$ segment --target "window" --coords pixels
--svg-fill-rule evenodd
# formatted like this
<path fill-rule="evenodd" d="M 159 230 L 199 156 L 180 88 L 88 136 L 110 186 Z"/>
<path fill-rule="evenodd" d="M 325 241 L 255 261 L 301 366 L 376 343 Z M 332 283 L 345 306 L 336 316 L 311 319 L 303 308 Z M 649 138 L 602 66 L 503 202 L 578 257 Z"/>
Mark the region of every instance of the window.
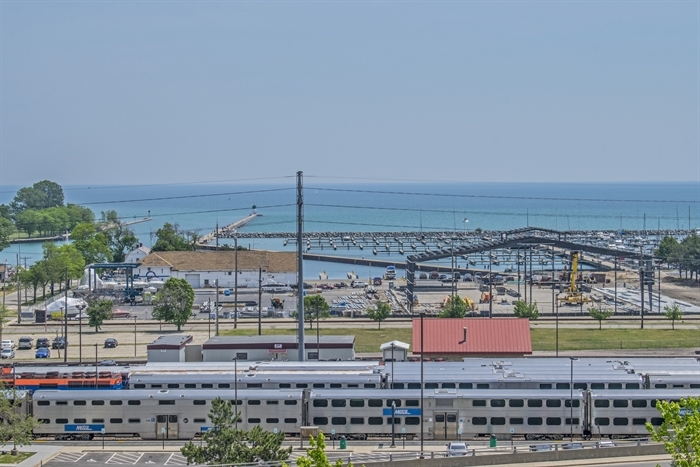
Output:
<path fill-rule="evenodd" d="M 248 403 L 248 405 L 261 405 L 261 401 L 259 400 L 249 400 Z"/>
<path fill-rule="evenodd" d="M 603 383 L 591 383 L 591 389 L 595 390 L 596 389 L 605 389 L 605 384 Z"/>
<path fill-rule="evenodd" d="M 50 419 L 38 419 L 38 422 L 42 424 L 49 424 L 51 423 Z M 59 423 L 58 421 L 57 419 L 57 423 Z"/>
<path fill-rule="evenodd" d="M 266 405 L 279 405 L 279 401 L 277 400 L 267 400 L 266 403 Z"/>
<path fill-rule="evenodd" d="M 524 400 L 518 399 L 513 399 L 509 400 L 509 407 L 524 407 Z"/>
<path fill-rule="evenodd" d="M 295 424 L 297 423 L 297 419 L 295 418 L 285 418 L 284 421 L 284 423 L 291 424 Z"/>
<path fill-rule="evenodd" d="M 405 417 L 405 425 L 419 425 L 420 423 L 420 417 Z"/>
<path fill-rule="evenodd" d="M 128 403 L 128 405 L 141 405 L 141 401 L 139 400 L 129 400 Z M 114 404 L 117 405 L 122 405 L 120 404 Z M 119 402 L 121 402 L 120 400 Z"/>
<path fill-rule="evenodd" d="M 261 421 L 261 419 L 259 418 L 248 418 L 248 423 L 253 424 L 259 424 Z"/>
<path fill-rule="evenodd" d="M 74 405 L 75 406 L 84 406 L 86 405 L 86 401 L 84 400 L 77 400 L 73 401 Z"/>
<path fill-rule="evenodd" d="M 561 418 L 557 417 L 547 417 L 546 420 L 546 425 L 550 426 L 554 426 L 561 425 Z"/>
<path fill-rule="evenodd" d="M 314 425 L 319 426 L 327 425 L 328 423 L 328 418 L 326 417 L 314 417 L 313 420 Z"/>
<path fill-rule="evenodd" d="M 459 383 L 459 389 L 472 389 L 473 387 L 472 383 Z"/>
<path fill-rule="evenodd" d="M 528 421 L 528 425 L 542 425 L 542 418 L 540 417 L 529 417 L 527 421 Z"/>
<path fill-rule="evenodd" d="M 297 405 L 298 401 L 296 400 L 285 400 L 284 403 L 284 405 Z"/>
<path fill-rule="evenodd" d="M 639 389 L 640 387 L 639 383 L 627 383 L 626 382 L 625 389 Z"/>
<path fill-rule="evenodd" d="M 77 418 L 73 420 L 74 425 L 75 424 L 82 424 L 87 423 L 86 419 L 84 418 Z"/>
<path fill-rule="evenodd" d="M 657 400 L 652 400 L 651 403 L 651 407 L 655 408 L 657 404 Z"/>
<path fill-rule="evenodd" d="M 550 383 L 541 383 L 540 385 L 540 389 L 552 389 L 552 384 Z"/>
<path fill-rule="evenodd" d="M 230 384 L 228 383 L 219 383 L 218 386 L 218 388 L 230 388 Z"/>
<path fill-rule="evenodd" d="M 383 405 L 383 401 L 380 399 L 369 399 L 368 402 L 368 406 L 371 407 L 382 407 Z"/>
<path fill-rule="evenodd" d="M 690 383 L 690 388 L 700 388 L 700 384 L 698 383 Z"/>
<path fill-rule="evenodd" d="M 194 389 L 196 388 L 196 384 L 192 383 L 185 383 L 184 386 L 187 389 Z"/>
<path fill-rule="evenodd" d="M 407 407 L 419 407 L 420 405 L 420 401 L 418 400 L 406 400 L 405 403 Z"/>
<path fill-rule="evenodd" d="M 296 386 L 296 388 L 308 388 L 308 384 L 306 383 L 297 383 Z"/>
<path fill-rule="evenodd" d="M 252 388 L 262 388 L 262 383 L 247 383 L 246 387 L 249 389 Z"/>
<path fill-rule="evenodd" d="M 344 417 L 332 417 L 331 420 L 331 424 L 334 425 L 345 425 L 346 423 L 346 418 Z"/>
<path fill-rule="evenodd" d="M 595 407 L 602 408 L 609 407 L 610 403 L 608 400 L 595 400 L 594 405 Z"/>
<path fill-rule="evenodd" d="M 66 424 L 68 423 L 68 419 L 66 418 L 59 418 L 57 419 L 56 420 L 56 424 Z"/>
<path fill-rule="evenodd" d="M 611 423 L 610 422 L 609 418 L 599 417 L 594 419 L 594 424 L 596 425 L 603 426 L 607 426 Z"/>
<path fill-rule="evenodd" d="M 650 423 L 654 426 L 659 426 L 663 423 L 664 419 L 660 417 L 653 417 L 650 419 Z"/>
<path fill-rule="evenodd" d="M 546 402 L 546 406 L 550 408 L 561 407 L 561 400 L 557 400 L 549 399 Z"/>
<path fill-rule="evenodd" d="M 110 400 L 110 405 L 116 406 L 118 405 L 122 405 L 123 403 L 123 401 L 119 400 Z M 131 402 L 130 400 L 129 402 Z"/>
<path fill-rule="evenodd" d="M 145 384 L 139 383 L 135 384 L 134 385 L 134 389 L 145 389 Z"/>
<path fill-rule="evenodd" d="M 313 388 L 325 388 L 325 384 L 323 383 L 314 383 L 313 386 Z"/>
<path fill-rule="evenodd" d="M 206 423 L 206 419 L 204 418 L 194 418 L 193 421 L 193 423 L 199 424 L 200 423 Z"/>
<path fill-rule="evenodd" d="M 580 406 L 580 402 L 579 400 L 575 400 L 571 401 L 572 400 L 567 399 L 566 401 L 565 399 L 565 407 L 569 408 L 572 406 L 572 402 L 573 402 L 573 407 L 579 408 L 578 407 Z"/>
<path fill-rule="evenodd" d="M 486 425 L 487 423 L 487 418 L 485 417 L 473 417 L 472 420 L 472 424 L 475 425 Z"/>
<path fill-rule="evenodd" d="M 374 383 L 365 383 L 364 386 L 366 388 L 376 388 L 376 384 Z"/>
<path fill-rule="evenodd" d="M 438 387 L 438 383 L 432 382 L 430 383 L 425 383 L 425 389 L 437 389 Z"/>
<path fill-rule="evenodd" d="M 313 406 L 316 407 L 327 407 L 328 405 L 328 400 L 322 399 L 315 399 L 313 402 Z"/>
<path fill-rule="evenodd" d="M 393 389 L 404 389 L 405 387 L 404 383 L 393 383 Z"/>
<path fill-rule="evenodd" d="M 280 383 L 279 386 L 279 388 L 291 388 L 291 384 L 289 383 Z"/>
<path fill-rule="evenodd" d="M 575 417 L 577 418 L 573 418 L 573 423 L 574 425 L 578 425 L 579 423 L 579 418 Z M 566 418 L 565 420 L 565 424 L 567 425 L 571 425 L 571 420 L 570 418 Z"/>
<path fill-rule="evenodd" d="M 506 419 L 505 421 L 505 417 L 492 417 L 491 420 L 491 425 L 505 425 Z"/>
<path fill-rule="evenodd" d="M 162 388 L 162 384 L 151 384 L 151 388 Z"/>
<path fill-rule="evenodd" d="M 206 405 L 206 400 L 193 400 L 193 405 Z"/>
<path fill-rule="evenodd" d="M 556 389 L 569 389 L 570 387 L 570 383 L 557 383 L 556 385 Z"/>
<path fill-rule="evenodd" d="M 473 400 L 471 404 L 475 407 L 485 407 L 486 405 L 486 400 Z"/>
<path fill-rule="evenodd" d="M 386 407 L 390 407 L 392 406 L 392 402 L 394 402 L 396 407 L 401 407 L 401 400 L 387 399 L 386 402 Z"/>
<path fill-rule="evenodd" d="M 363 399 L 351 399 L 350 402 L 350 407 L 364 407 L 365 403 Z"/>
<path fill-rule="evenodd" d="M 490 388 L 489 383 L 477 383 L 477 389 L 488 389 Z"/>
<path fill-rule="evenodd" d="M 179 384 L 177 383 L 170 383 L 166 386 L 169 388 L 173 388 L 175 389 L 179 388 Z"/>
<path fill-rule="evenodd" d="M 574 389 L 586 390 L 587 388 L 587 383 L 574 383 Z"/>
<path fill-rule="evenodd" d="M 40 406 L 48 406 L 50 405 L 50 401 L 47 401 L 41 400 L 36 403 Z"/>
<path fill-rule="evenodd" d="M 56 405 L 59 406 L 64 406 L 68 405 L 68 402 L 66 401 L 56 401 Z"/>
<path fill-rule="evenodd" d="M 123 423 L 123 419 L 119 418 L 111 418 L 110 421 L 110 423 L 115 424 L 119 424 Z"/>
<path fill-rule="evenodd" d="M 142 421 L 138 418 L 129 418 L 128 421 L 128 423 L 139 423 Z"/>
<path fill-rule="evenodd" d="M 533 399 L 529 399 L 531 400 L 528 400 L 528 407 L 542 407 L 542 400 Z"/>
<path fill-rule="evenodd" d="M 368 424 L 371 425 L 382 425 L 383 423 L 383 418 L 381 417 L 369 417 L 368 420 Z"/>
<path fill-rule="evenodd" d="M 442 386 L 443 389 L 454 389 L 456 388 L 456 384 L 454 383 L 443 383 Z"/>
<path fill-rule="evenodd" d="M 522 425 L 524 422 L 523 418 L 517 417 L 515 418 L 510 418 L 509 423 L 512 425 Z"/>
<path fill-rule="evenodd" d="M 347 402 L 346 401 L 345 399 L 335 399 L 331 400 L 331 406 L 334 407 L 346 407 Z"/>
<path fill-rule="evenodd" d="M 308 352 L 307 355 L 307 359 L 310 360 L 318 360 L 318 352 Z"/>
<path fill-rule="evenodd" d="M 92 423 L 100 423 L 100 424 L 104 423 L 104 419 L 100 418 L 93 418 L 92 421 Z"/>
<path fill-rule="evenodd" d="M 647 407 L 647 401 L 645 400 L 632 400 L 632 407 L 637 408 L 643 408 Z"/>
<path fill-rule="evenodd" d="M 248 355 L 247 352 L 240 352 L 236 353 L 236 359 L 241 360 L 246 360 L 248 359 Z"/>
<path fill-rule="evenodd" d="M 395 417 L 394 420 L 394 425 L 398 425 L 401 424 L 401 418 L 399 417 Z M 389 416 L 386 420 L 387 425 L 392 425 L 392 418 L 390 417 Z"/>
<path fill-rule="evenodd" d="M 667 384 L 661 383 L 657 383 L 656 385 L 655 383 L 655 388 L 663 389 L 667 388 Z"/>
<path fill-rule="evenodd" d="M 629 422 L 627 418 L 625 417 L 615 417 L 617 418 L 613 418 L 613 425 L 618 426 L 627 426 Z"/>
<path fill-rule="evenodd" d="M 633 420 L 632 424 L 635 425 L 645 425 L 647 420 L 646 418 L 633 418 Z"/>
<path fill-rule="evenodd" d="M 624 408 L 628 407 L 629 404 L 627 400 L 613 400 L 613 407 L 620 408 Z"/>
<path fill-rule="evenodd" d="M 213 388 L 213 384 L 211 383 L 202 383 L 201 388 L 204 389 L 211 389 Z"/>
<path fill-rule="evenodd" d="M 504 399 L 493 399 L 491 400 L 490 401 L 490 406 L 493 407 L 505 407 L 506 404 Z"/>
<path fill-rule="evenodd" d="M 355 425 L 363 425 L 364 423 L 364 418 L 362 417 L 351 417 L 350 420 L 350 424 Z"/>
<path fill-rule="evenodd" d="M 419 389 L 421 388 L 420 383 L 408 383 L 408 389 Z"/>
<path fill-rule="evenodd" d="M 91 405 L 96 406 L 101 406 L 105 405 L 104 400 L 92 400 L 91 403 Z"/>
<path fill-rule="evenodd" d="M 622 389 L 622 383 L 609 383 L 608 385 L 608 389 L 613 390 L 617 390 Z"/>
<path fill-rule="evenodd" d="M 267 418 L 266 421 L 266 423 L 271 424 L 275 424 L 279 423 L 279 419 L 277 418 Z"/>
<path fill-rule="evenodd" d="M 175 405 L 175 400 L 159 400 L 159 405 Z"/>

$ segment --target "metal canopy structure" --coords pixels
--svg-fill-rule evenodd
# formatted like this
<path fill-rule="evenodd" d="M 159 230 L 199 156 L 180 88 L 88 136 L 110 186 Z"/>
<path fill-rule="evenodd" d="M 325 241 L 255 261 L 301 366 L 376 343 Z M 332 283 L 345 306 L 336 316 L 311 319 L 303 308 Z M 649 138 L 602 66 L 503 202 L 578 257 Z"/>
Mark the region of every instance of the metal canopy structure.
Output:
<path fill-rule="evenodd" d="M 125 281 L 126 279 L 125 295 L 129 296 L 134 293 L 133 280 L 133 269 L 137 268 L 140 265 L 137 263 L 94 263 L 87 266 L 89 270 L 88 277 L 88 285 L 90 292 L 93 292 L 93 284 L 97 285 L 96 274 L 98 269 L 113 270 L 125 270 Z M 93 281 L 93 274 L 95 277 L 95 281 Z"/>

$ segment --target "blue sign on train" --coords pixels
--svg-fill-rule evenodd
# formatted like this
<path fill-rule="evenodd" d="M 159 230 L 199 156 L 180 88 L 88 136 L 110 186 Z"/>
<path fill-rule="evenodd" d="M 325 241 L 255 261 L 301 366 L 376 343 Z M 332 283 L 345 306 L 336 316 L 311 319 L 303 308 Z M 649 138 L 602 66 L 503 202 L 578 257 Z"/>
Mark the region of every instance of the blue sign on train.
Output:
<path fill-rule="evenodd" d="M 394 408 L 394 416 L 417 416 L 421 415 L 421 408 Z M 383 408 L 383 416 L 392 416 L 391 408 Z"/>
<path fill-rule="evenodd" d="M 65 424 L 64 427 L 64 431 L 69 432 L 73 432 L 100 433 L 105 428 L 105 424 Z"/>

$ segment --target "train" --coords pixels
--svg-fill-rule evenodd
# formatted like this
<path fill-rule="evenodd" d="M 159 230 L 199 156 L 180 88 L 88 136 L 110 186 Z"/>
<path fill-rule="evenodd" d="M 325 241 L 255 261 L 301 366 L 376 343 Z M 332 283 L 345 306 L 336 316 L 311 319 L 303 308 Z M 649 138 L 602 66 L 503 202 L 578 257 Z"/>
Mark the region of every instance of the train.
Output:
<path fill-rule="evenodd" d="M 682 398 L 698 395 L 698 391 L 689 389 L 605 390 L 474 389 L 470 390 L 450 389 L 425 390 L 421 405 L 421 391 L 412 389 L 306 389 L 272 389 L 263 391 L 252 389 L 139 389 L 119 391 L 81 390 L 39 390 L 34 392 L 29 408 L 41 424 L 35 430 L 36 436 L 60 439 L 90 439 L 99 434 L 120 437 L 138 437 L 145 440 L 160 439 L 190 440 L 212 428 L 208 416 L 213 400 L 219 397 L 233 402 L 240 413 L 238 428 L 246 430 L 258 425 L 269 431 L 279 430 L 290 436 L 299 436 L 303 426 L 315 426 L 325 433 L 352 439 L 389 436 L 393 432 L 410 440 L 422 435 L 429 440 L 452 440 L 494 435 L 502 440 L 522 436 L 526 439 L 561 439 L 568 436 L 622 438 L 647 436 L 646 423 L 658 426 L 663 422 L 655 404 L 660 400 L 678 401 Z"/>

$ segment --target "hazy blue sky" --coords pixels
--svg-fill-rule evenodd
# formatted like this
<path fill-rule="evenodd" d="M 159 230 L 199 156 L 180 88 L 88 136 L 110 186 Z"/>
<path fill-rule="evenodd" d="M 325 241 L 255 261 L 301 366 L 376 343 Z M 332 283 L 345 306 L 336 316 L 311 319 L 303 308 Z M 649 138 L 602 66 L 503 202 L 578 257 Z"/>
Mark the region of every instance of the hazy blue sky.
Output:
<path fill-rule="evenodd" d="M 700 181 L 699 112 L 699 2 L 516 2 L 196 2 L 65 2 L 2 2 L 1 34 L 2 84 L 0 184 L 25 185 L 47 177 L 60 183 L 123 184 L 214 180 L 289 175 L 300 169 L 310 175 L 463 181 Z"/>

